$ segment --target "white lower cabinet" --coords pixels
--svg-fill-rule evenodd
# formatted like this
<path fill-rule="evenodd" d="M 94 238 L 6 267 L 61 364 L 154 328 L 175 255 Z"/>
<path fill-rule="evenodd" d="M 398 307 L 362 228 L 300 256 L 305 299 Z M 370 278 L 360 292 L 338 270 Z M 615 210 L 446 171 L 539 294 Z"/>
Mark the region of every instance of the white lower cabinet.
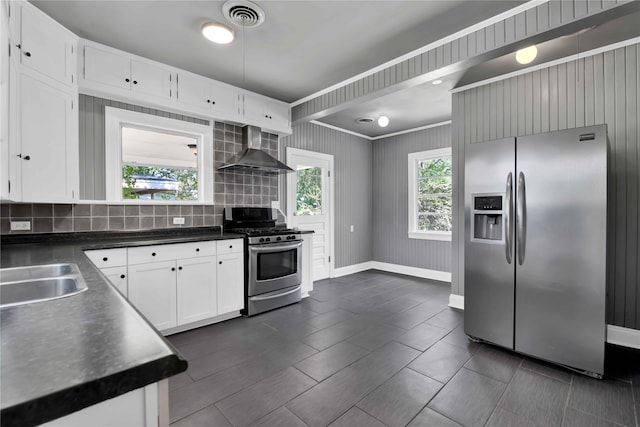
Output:
<path fill-rule="evenodd" d="M 159 330 L 168 329 L 177 326 L 177 317 L 176 276 L 176 261 L 164 261 L 152 263 L 133 265 L 128 265 L 129 277 L 129 287 L 128 298 L 135 307 L 139 309 L 146 318 Z"/>
<path fill-rule="evenodd" d="M 205 257 L 178 260 L 177 291 L 177 324 L 181 325 L 197 321 L 216 316 L 218 311 L 216 288 L 216 257 L 211 256 Z"/>
<path fill-rule="evenodd" d="M 234 239 L 219 241 L 208 241 L 86 251 L 85 253 L 115 287 L 159 330 L 168 334 L 181 331 L 237 316 L 244 307 L 244 243 L 242 239 Z"/>
<path fill-rule="evenodd" d="M 116 426 L 137 427 L 163 427 L 168 425 L 168 415 L 161 405 L 168 405 L 168 380 L 164 380 L 154 383 L 108 400 L 98 403 L 76 412 L 41 425 L 48 427 L 112 427 Z"/>
<path fill-rule="evenodd" d="M 223 314 L 243 309 L 244 305 L 244 266 L 242 253 L 231 253 L 218 256 L 217 275 L 217 305 L 219 314 Z"/>
<path fill-rule="evenodd" d="M 101 269 L 101 271 L 114 286 L 126 297 L 128 296 L 128 287 L 127 266 L 120 266 L 118 267 L 110 267 Z"/>

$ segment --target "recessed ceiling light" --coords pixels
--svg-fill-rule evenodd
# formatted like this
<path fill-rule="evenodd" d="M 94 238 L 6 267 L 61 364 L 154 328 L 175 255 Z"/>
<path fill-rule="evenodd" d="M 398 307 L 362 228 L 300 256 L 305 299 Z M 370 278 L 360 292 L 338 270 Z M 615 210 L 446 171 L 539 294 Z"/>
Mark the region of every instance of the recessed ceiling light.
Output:
<path fill-rule="evenodd" d="M 209 40 L 215 43 L 222 44 L 227 44 L 234 40 L 234 33 L 232 29 L 226 25 L 214 22 L 210 22 L 203 25 L 201 30 L 203 35 Z"/>
<path fill-rule="evenodd" d="M 384 127 L 388 126 L 389 122 L 389 118 L 387 116 L 383 115 L 378 118 L 378 124 L 380 127 Z"/>
<path fill-rule="evenodd" d="M 375 121 L 375 118 L 366 116 L 368 117 L 363 117 L 356 119 L 356 122 L 362 124 L 367 124 L 371 123 Z"/>
<path fill-rule="evenodd" d="M 433 85 L 438 85 L 444 82 L 442 81 L 444 80 L 438 79 L 437 79 L 433 81 L 432 82 Z"/>
<path fill-rule="evenodd" d="M 537 47 L 534 45 L 529 47 L 521 49 L 516 52 L 516 61 L 521 64 L 528 64 L 532 62 L 536 58 L 537 54 Z"/>

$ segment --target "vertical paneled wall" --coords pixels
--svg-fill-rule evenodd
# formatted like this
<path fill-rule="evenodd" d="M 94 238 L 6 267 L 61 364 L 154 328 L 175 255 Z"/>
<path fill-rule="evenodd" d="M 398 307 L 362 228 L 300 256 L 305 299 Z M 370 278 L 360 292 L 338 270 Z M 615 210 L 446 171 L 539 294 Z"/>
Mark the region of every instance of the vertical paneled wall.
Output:
<path fill-rule="evenodd" d="M 471 143 L 505 137 L 519 136 L 597 124 L 607 124 L 610 155 L 609 169 L 608 252 L 608 323 L 640 330 L 640 236 L 638 227 L 640 187 L 639 169 L 640 159 L 640 134 L 638 128 L 640 117 L 640 45 L 636 44 L 562 64 L 454 94 L 453 101 L 454 188 L 458 190 L 454 207 L 453 285 L 452 292 L 464 295 L 463 236 L 459 231 L 464 229 L 463 195 L 465 146 Z"/>
<path fill-rule="evenodd" d="M 292 108 L 292 120 L 295 122 L 315 117 L 320 112 L 377 92 L 385 88 L 416 78 L 433 71 L 474 57 L 498 48 L 518 42 L 532 36 L 620 5 L 631 0 L 552 0 L 538 4 L 534 7 L 484 27 L 381 70 L 302 103 Z"/>
<path fill-rule="evenodd" d="M 338 268 L 370 261 L 372 260 L 373 235 L 372 190 L 372 143 L 368 140 L 311 123 L 305 123 L 294 126 L 292 135 L 280 139 L 280 160 L 286 161 L 286 147 L 295 148 L 334 155 L 334 163 L 335 195 L 334 199 L 335 215 L 335 261 L 334 266 Z M 285 202 L 286 198 L 286 179 L 280 179 L 282 211 L 286 212 Z M 353 234 L 348 230 L 352 223 L 355 227 Z"/>
<path fill-rule="evenodd" d="M 414 239 L 408 238 L 408 153 L 423 151 L 451 146 L 451 124 L 373 141 L 373 201 L 374 211 L 373 222 L 374 238 L 373 245 L 374 249 L 373 260 L 383 262 L 441 271 L 451 272 L 451 242 Z"/>

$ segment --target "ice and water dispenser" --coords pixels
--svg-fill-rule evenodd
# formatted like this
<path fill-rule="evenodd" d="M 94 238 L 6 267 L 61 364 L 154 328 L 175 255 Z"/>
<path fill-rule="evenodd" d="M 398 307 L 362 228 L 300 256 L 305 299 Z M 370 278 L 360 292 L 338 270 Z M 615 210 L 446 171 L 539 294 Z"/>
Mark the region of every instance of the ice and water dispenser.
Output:
<path fill-rule="evenodd" d="M 472 195 L 473 203 L 473 212 L 472 210 L 473 223 L 471 240 L 488 243 L 497 243 L 503 241 L 504 228 L 503 225 L 503 195 L 499 194 L 490 195 L 484 194 L 482 195 Z"/>

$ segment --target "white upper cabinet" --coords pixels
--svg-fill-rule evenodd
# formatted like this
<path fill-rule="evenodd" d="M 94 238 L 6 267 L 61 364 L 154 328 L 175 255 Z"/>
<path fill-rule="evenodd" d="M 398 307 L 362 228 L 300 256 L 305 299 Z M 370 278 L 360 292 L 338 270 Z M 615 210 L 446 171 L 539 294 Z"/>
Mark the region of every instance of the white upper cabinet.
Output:
<path fill-rule="evenodd" d="M 214 117 L 235 120 L 240 120 L 240 112 L 239 103 L 240 97 L 239 92 L 232 87 L 212 80 L 188 73 L 179 73 L 177 80 L 177 98 L 179 103 L 183 104 L 188 107 L 194 107 L 211 113 Z"/>
<path fill-rule="evenodd" d="M 54 80 L 69 85 L 75 84 L 76 40 L 68 31 L 44 14 L 32 7 L 23 3 L 13 3 L 11 13 L 16 33 L 12 42 L 12 51 L 22 65 Z"/>
<path fill-rule="evenodd" d="M 18 178 L 20 182 L 15 182 L 11 193 L 19 193 L 18 183 L 23 195 L 17 199 L 26 202 L 72 202 L 78 199 L 78 167 L 77 118 L 72 95 L 24 73 L 20 78 L 19 90 L 18 137 L 12 153 L 17 159 Z"/>
<path fill-rule="evenodd" d="M 209 119 L 254 125 L 282 135 L 291 134 L 290 109 L 288 104 L 214 80 L 87 40 L 81 40 L 79 46 L 79 88 L 81 93 L 192 115 Z"/>
<path fill-rule="evenodd" d="M 70 203 L 78 200 L 79 175 L 77 89 L 75 71 L 77 38 L 71 33 L 32 5 L 26 2 L 11 2 L 5 5 L 9 14 L 9 32 L 3 34 L 10 48 L 6 53 L 11 59 L 5 62 L 4 51 L 1 63 L 9 65 L 3 73 L 3 92 L 4 98 L 8 87 L 8 118 L 3 116 L 2 143 L 2 158 L 8 152 L 8 161 L 1 166 L 7 170 L 2 175 L 2 199 L 26 202 Z M 3 16 L 3 27 L 6 22 Z"/>
<path fill-rule="evenodd" d="M 82 75 L 81 86 L 101 92 L 117 89 L 134 92 L 146 96 L 169 100 L 172 98 L 172 82 L 174 77 L 171 69 L 160 66 L 150 61 L 134 59 L 126 54 L 107 47 L 101 47 L 85 43 L 82 47 Z"/>
<path fill-rule="evenodd" d="M 288 104 L 267 98 L 257 94 L 249 92 L 243 93 L 244 107 L 244 117 L 247 122 L 277 133 L 287 133 L 288 129 L 290 133 L 290 109 Z"/>

